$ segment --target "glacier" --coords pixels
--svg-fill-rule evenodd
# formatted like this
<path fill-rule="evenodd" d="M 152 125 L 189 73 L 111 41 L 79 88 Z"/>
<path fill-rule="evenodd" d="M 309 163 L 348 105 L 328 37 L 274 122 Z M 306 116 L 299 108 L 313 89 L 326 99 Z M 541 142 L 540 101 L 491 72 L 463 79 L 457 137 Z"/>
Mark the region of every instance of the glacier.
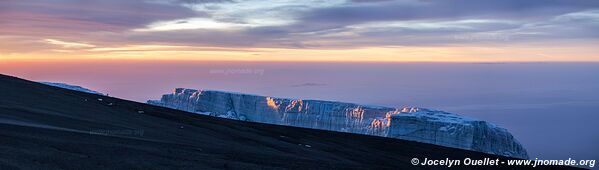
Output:
<path fill-rule="evenodd" d="M 331 101 L 291 99 L 264 96 L 211 90 L 200 90 L 181 88 L 176 88 L 172 93 L 163 95 L 160 100 L 148 100 L 148 104 L 156 105 L 211 116 L 247 121 L 326 130 L 362 134 L 402 139 L 450 147 L 470 150 L 524 159 L 528 159 L 528 154 L 521 144 L 505 129 L 484 121 L 438 110 L 414 107 L 397 108 L 373 106 Z"/>
<path fill-rule="evenodd" d="M 66 89 L 78 91 L 88 93 L 101 95 L 105 95 L 105 94 L 79 86 L 67 84 L 65 83 L 47 82 L 38 82 L 43 84 L 52 86 Z"/>

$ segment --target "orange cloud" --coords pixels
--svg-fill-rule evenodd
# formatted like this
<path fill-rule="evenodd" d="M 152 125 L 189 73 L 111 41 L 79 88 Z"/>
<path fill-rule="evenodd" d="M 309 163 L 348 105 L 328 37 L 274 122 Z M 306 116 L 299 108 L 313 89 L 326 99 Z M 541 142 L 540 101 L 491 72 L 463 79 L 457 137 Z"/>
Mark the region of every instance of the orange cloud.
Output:
<path fill-rule="evenodd" d="M 53 40 L 48 43 L 62 45 L 52 50 L 33 53 L 2 55 L 1 60 L 35 60 L 39 59 L 52 60 L 110 59 L 115 60 L 194 60 L 217 61 L 278 61 L 311 62 L 336 61 L 345 62 L 500 62 L 557 61 L 599 61 L 599 56 L 596 55 L 599 51 L 589 45 L 565 46 L 543 44 L 526 46 L 502 46 L 492 47 L 482 46 L 478 47 L 470 46 L 411 47 L 403 46 L 372 47 L 344 49 L 295 49 L 273 48 L 236 48 L 183 46 L 171 45 L 130 45 L 119 47 L 98 47 L 88 44 Z M 67 48 L 69 47 L 85 47 L 83 48 Z"/>

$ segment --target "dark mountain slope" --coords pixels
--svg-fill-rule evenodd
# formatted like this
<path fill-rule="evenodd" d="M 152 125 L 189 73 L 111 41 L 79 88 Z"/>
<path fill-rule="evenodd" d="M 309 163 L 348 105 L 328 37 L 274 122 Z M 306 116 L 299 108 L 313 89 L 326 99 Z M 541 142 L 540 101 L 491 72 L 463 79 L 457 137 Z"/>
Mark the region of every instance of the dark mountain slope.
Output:
<path fill-rule="evenodd" d="M 7 76 L 0 75 L 0 169 L 409 169 L 443 168 L 428 166 L 413 166 L 410 161 L 413 157 L 434 159 L 493 158 L 507 159 L 505 157 L 402 140 L 335 132 L 236 121 L 205 116 L 108 97 L 63 89 Z M 476 167 L 462 166 L 461 168 L 470 168 L 477 169 L 494 167 Z"/>

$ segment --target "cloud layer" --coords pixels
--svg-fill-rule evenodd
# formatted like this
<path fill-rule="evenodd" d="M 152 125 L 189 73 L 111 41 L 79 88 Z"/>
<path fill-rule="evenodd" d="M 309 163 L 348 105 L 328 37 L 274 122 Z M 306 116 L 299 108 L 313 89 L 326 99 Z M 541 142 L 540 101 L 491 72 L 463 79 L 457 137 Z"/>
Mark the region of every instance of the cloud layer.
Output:
<path fill-rule="evenodd" d="M 438 46 L 465 46 L 485 44 L 513 44 L 538 43 L 550 41 L 567 42 L 572 45 L 597 42 L 599 36 L 599 1 L 575 0 L 447 0 L 440 1 L 432 0 L 308 0 L 304 1 L 284 0 L 135 0 L 128 1 L 116 0 L 59 0 L 51 1 L 33 0 L 29 1 L 7 0 L 0 2 L 0 40 L 11 40 L 0 44 L 0 53 L 14 53 L 41 50 L 71 50 L 75 49 L 113 48 L 131 45 L 171 45 L 197 47 L 240 48 L 326 49 L 334 49 L 409 46 L 423 47 Z M 32 49 L 19 48 L 27 43 Z"/>

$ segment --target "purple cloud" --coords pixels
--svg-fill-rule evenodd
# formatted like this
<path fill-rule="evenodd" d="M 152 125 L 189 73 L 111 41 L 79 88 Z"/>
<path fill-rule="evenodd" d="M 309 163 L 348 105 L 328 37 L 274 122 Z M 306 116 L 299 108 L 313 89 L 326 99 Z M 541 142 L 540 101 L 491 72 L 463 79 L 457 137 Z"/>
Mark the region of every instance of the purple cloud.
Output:
<path fill-rule="evenodd" d="M 441 1 L 431 0 L 350 0 L 336 4 L 328 1 L 326 5 L 315 5 L 303 1 L 282 3 L 262 1 L 245 1 L 219 0 L 180 0 L 148 1 L 96 0 L 84 1 L 78 0 L 32 1 L 6 0 L 0 2 L 0 34 L 4 35 L 54 38 L 67 41 L 116 46 L 123 44 L 168 44 L 198 46 L 235 47 L 325 48 L 404 45 L 472 44 L 482 42 L 502 42 L 508 39 L 513 42 L 524 41 L 544 41 L 548 39 L 597 39 L 599 1 L 573 0 L 445 0 Z M 235 28 L 218 29 L 218 25 L 210 29 L 206 27 L 193 29 L 139 32 L 133 31 L 160 21 L 177 21 L 173 24 L 192 24 L 190 18 L 207 19 L 206 24 L 222 24 L 222 28 L 231 25 Z M 293 21 L 286 24 L 262 25 L 252 23 L 277 23 L 281 20 Z"/>
<path fill-rule="evenodd" d="M 81 0 L 56 0 L 51 2 L 42 0 L 23 1 L 17 0 L 7 0 L 5 1 L 0 1 L 0 24 L 3 28 L 1 32 L 7 34 L 13 32 L 17 34 L 23 34 L 32 27 L 36 27 L 40 29 L 33 29 L 29 34 L 53 34 L 60 31 L 77 33 L 84 32 L 106 31 L 117 32 L 144 26 L 149 23 L 159 20 L 167 20 L 185 17 L 198 16 L 199 12 L 177 5 L 161 3 L 150 3 L 145 1 L 99 0 L 79 1 Z"/>

